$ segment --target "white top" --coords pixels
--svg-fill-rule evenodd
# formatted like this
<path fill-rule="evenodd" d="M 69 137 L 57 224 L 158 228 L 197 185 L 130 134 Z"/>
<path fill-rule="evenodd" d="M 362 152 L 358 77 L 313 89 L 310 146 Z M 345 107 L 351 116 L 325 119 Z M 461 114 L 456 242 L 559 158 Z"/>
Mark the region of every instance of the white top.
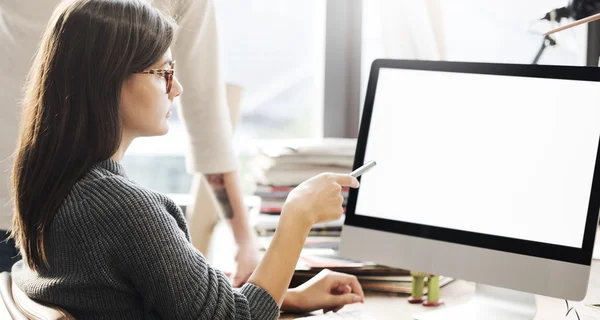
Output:
<path fill-rule="evenodd" d="M 226 105 L 225 89 L 220 68 L 216 20 L 213 0 L 149 0 L 158 8 L 170 8 L 164 11 L 174 15 L 179 25 L 172 48 L 173 57 L 177 62 L 176 76 L 185 88 L 185 93 L 181 96 L 178 111 L 189 135 L 189 152 L 186 158 L 186 167 L 189 172 L 200 172 L 207 173 L 228 172 L 238 170 L 232 143 L 232 132 L 229 111 Z M 9 178 L 18 135 L 20 112 L 19 102 L 22 97 L 22 89 L 41 36 L 54 8 L 60 1 L 41 0 L 35 1 L 8 0 L 0 2 L 0 54 L 3 69 L 0 73 L 0 101 L 2 101 L 2 112 L 0 116 L 0 230 L 10 229 L 12 208 L 9 190 Z"/>

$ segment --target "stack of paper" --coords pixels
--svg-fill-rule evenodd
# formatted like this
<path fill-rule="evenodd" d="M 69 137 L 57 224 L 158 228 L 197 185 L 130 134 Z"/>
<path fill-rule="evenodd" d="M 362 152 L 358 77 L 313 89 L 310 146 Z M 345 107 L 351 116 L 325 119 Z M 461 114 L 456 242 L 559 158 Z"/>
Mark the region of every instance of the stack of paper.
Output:
<path fill-rule="evenodd" d="M 272 140 L 258 143 L 257 153 L 252 162 L 251 169 L 256 180 L 259 185 L 284 187 L 295 186 L 313 176 L 323 172 L 349 173 L 353 165 L 357 139 L 329 138 L 316 139 Z"/>
<path fill-rule="evenodd" d="M 320 139 L 301 139 L 257 141 L 255 154 L 250 162 L 250 171 L 256 182 L 256 188 L 254 194 L 261 199 L 260 214 L 254 222 L 256 230 L 263 235 L 268 235 L 274 232 L 278 222 L 280 213 L 288 195 L 295 187 L 306 180 L 323 172 L 348 173 L 352 171 L 357 139 L 329 138 Z M 339 235 L 343 221 L 343 216 L 340 220 L 314 226 L 311 234 L 330 235 Z M 345 207 L 349 189 L 345 187 L 342 191 Z"/>

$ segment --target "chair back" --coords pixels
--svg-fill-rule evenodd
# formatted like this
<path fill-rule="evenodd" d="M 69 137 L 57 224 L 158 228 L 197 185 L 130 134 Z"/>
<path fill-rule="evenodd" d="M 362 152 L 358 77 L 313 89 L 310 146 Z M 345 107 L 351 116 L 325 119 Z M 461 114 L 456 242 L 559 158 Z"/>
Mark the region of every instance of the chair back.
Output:
<path fill-rule="evenodd" d="M 0 275 L 0 294 L 3 304 L 0 308 L 1 319 L 26 320 L 30 319 L 37 320 L 74 320 L 75 318 L 66 311 L 58 307 L 52 306 L 38 302 L 30 298 L 21 290 L 17 286 L 13 284 L 10 272 L 2 272 Z"/>

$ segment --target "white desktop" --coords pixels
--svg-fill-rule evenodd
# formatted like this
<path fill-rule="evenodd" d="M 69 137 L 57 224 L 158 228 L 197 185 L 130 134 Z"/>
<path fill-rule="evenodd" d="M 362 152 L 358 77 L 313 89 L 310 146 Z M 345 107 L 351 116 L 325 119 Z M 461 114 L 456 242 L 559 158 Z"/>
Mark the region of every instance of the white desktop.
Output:
<path fill-rule="evenodd" d="M 354 168 L 370 160 L 377 160 L 377 166 L 360 177 L 360 189 L 351 191 L 340 246 L 341 256 L 412 270 L 442 275 L 477 282 L 473 300 L 465 305 L 415 315 L 416 319 L 532 319 L 537 311 L 533 293 L 572 300 L 582 300 L 586 293 L 598 216 L 600 177 L 597 158 L 600 133 L 600 76 L 596 68 L 392 60 L 378 60 L 373 63 L 361 124 Z"/>

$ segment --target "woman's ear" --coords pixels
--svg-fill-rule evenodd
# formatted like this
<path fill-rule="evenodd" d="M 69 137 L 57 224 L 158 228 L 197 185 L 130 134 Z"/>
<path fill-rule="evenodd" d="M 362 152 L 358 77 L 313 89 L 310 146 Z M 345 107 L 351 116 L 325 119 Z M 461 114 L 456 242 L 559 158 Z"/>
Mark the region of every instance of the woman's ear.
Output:
<path fill-rule="evenodd" d="M 133 96 L 132 83 L 133 85 L 132 77 L 127 77 L 123 82 L 120 93 L 119 100 L 119 115 L 122 126 L 127 124 L 127 118 L 130 113 L 130 110 L 132 105 L 132 101 L 136 99 Z"/>
<path fill-rule="evenodd" d="M 121 110 L 126 109 L 132 99 L 131 95 L 132 93 L 132 86 L 133 82 L 131 76 L 128 76 L 123 82 L 123 84 L 121 85 L 119 109 Z"/>

